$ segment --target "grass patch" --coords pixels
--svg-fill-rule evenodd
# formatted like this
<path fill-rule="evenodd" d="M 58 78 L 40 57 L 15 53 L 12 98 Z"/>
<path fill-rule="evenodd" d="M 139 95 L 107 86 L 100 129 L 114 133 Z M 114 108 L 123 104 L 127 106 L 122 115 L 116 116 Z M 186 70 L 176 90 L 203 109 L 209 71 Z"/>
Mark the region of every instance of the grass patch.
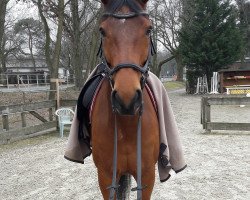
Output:
<path fill-rule="evenodd" d="M 163 83 L 165 87 L 168 91 L 176 90 L 185 88 L 185 82 L 173 81 L 168 81 L 164 83 Z"/>

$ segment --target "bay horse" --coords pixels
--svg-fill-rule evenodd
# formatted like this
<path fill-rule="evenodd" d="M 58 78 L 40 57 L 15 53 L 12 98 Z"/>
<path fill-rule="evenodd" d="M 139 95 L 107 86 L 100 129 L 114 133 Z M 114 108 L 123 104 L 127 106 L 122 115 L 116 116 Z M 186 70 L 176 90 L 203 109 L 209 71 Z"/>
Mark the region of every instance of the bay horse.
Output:
<path fill-rule="evenodd" d="M 159 125 L 155 108 L 145 87 L 146 79 L 148 75 L 148 67 L 152 49 L 152 44 L 150 34 L 152 27 L 146 8 L 147 0 L 102 0 L 104 7 L 104 13 L 100 22 L 100 30 L 102 43 L 99 52 L 106 67 L 105 79 L 100 87 L 93 107 L 91 120 L 92 124 L 91 133 L 93 159 L 97 168 L 99 185 L 102 194 L 104 199 L 125 199 L 126 192 L 125 190 L 129 183 L 129 178 L 131 174 L 137 182 L 137 199 L 141 199 L 146 200 L 150 199 L 154 184 L 155 178 L 155 165 L 158 159 L 159 153 Z"/>

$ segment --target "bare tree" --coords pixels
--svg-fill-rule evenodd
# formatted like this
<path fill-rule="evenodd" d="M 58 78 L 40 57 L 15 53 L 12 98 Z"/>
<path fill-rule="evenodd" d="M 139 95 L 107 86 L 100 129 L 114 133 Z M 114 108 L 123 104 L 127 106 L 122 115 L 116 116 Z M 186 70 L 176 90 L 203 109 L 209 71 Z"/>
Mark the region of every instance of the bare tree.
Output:
<path fill-rule="evenodd" d="M 242 54 L 242 62 L 244 62 L 245 55 L 250 57 L 250 1 L 244 0 L 238 0 L 236 1 L 237 3 L 239 12 L 240 24 L 243 34 L 243 35 L 245 42 L 245 48 L 243 53 Z"/>
<path fill-rule="evenodd" d="M 69 66 L 67 68 L 73 72 L 75 76 L 75 84 L 77 88 L 81 88 L 87 75 L 89 70 L 94 67 L 93 65 L 96 61 L 96 56 L 92 56 L 96 53 L 98 44 L 97 42 L 99 38 L 95 32 L 98 32 L 97 25 L 98 16 L 101 12 L 100 7 L 100 2 L 91 0 L 67 0 L 64 5 L 63 24 L 64 34 L 61 35 L 66 38 L 64 38 L 64 42 L 69 42 L 68 48 L 71 49 L 63 52 L 65 53 L 60 55 L 68 60 L 60 63 L 63 64 L 68 63 Z M 33 2 L 38 8 L 40 17 L 42 22 L 43 22 L 45 34 L 45 43 L 44 48 L 46 60 L 48 66 L 50 70 L 51 74 L 55 74 L 55 64 L 52 63 L 57 60 L 56 56 L 57 48 L 56 44 L 59 43 L 53 41 L 52 34 L 55 32 L 51 30 L 51 26 L 50 21 L 54 22 L 54 26 L 55 26 L 59 29 L 59 4 L 56 2 L 61 2 L 58 0 L 18 0 L 20 1 L 29 2 Z M 69 55 L 65 55 L 68 51 Z M 84 70 L 86 73 L 82 74 Z M 93 29 L 95 30 L 93 35 Z"/>
<path fill-rule="evenodd" d="M 0 3 L 0 60 L 2 60 L 3 56 L 3 47 L 4 45 L 3 46 L 4 32 L 5 20 L 7 8 L 7 3 L 8 5 L 9 0 L 1 0 Z M 0 75 L 3 71 L 1 64 L 3 62 L 0 62 Z"/>
<path fill-rule="evenodd" d="M 98 15 L 96 20 L 95 21 L 89 29 L 86 35 L 89 35 L 86 37 L 90 38 L 89 40 L 85 41 L 85 45 L 87 46 L 85 47 L 90 46 L 89 50 L 90 51 L 86 51 L 87 56 L 88 54 L 87 58 L 89 58 L 87 62 L 86 74 L 85 78 L 96 65 L 98 61 L 97 55 L 98 49 L 100 45 L 99 37 L 100 39 L 99 30 L 99 19 L 100 15 Z M 86 48 L 86 50 L 89 49 L 87 48 Z"/>
<path fill-rule="evenodd" d="M 53 53 L 53 55 L 51 58 L 51 48 L 50 50 L 51 40 L 50 33 L 51 31 L 48 25 L 48 22 L 44 14 L 46 10 L 46 9 L 50 9 L 51 3 L 50 1 L 45 2 L 45 4 L 42 3 L 42 0 L 38 0 L 37 3 L 39 14 L 44 25 L 46 42 L 45 43 L 45 50 L 46 62 L 49 68 L 50 72 L 50 77 L 53 78 L 58 78 L 59 59 L 60 57 L 63 28 L 64 14 L 64 0 L 58 0 L 56 16 L 57 16 L 57 20 L 58 22 L 56 39 L 55 46 Z M 50 90 L 51 90 L 49 98 L 54 100 L 55 96 L 55 87 L 56 87 L 54 82 L 50 82 Z"/>
<path fill-rule="evenodd" d="M 21 47 L 24 42 L 25 44 L 25 42 L 21 37 L 17 36 L 13 30 L 14 29 L 6 28 L 5 31 L 4 36 L 2 42 L 2 55 L 1 59 L 2 71 L 5 72 L 7 71 L 6 62 L 7 64 L 7 59 L 11 54 L 12 56 L 13 57 L 18 57 L 18 55 L 21 51 Z"/>
<path fill-rule="evenodd" d="M 182 1 L 180 0 L 165 0 L 161 1 L 157 0 L 153 3 L 157 9 L 155 16 L 155 24 L 157 24 L 157 36 L 158 34 L 157 40 L 169 53 L 170 51 L 171 56 L 165 59 L 160 61 L 158 64 L 158 72 L 160 71 L 163 64 L 173 59 L 175 59 L 177 64 L 177 80 L 183 81 L 183 68 L 182 59 L 180 54 L 178 50 L 178 31 L 180 30 L 181 26 L 182 3 Z"/>
<path fill-rule="evenodd" d="M 24 18 L 26 19 L 22 19 L 17 22 L 14 27 L 14 30 L 16 34 L 22 36 L 20 37 L 26 38 L 27 42 L 28 43 L 24 43 L 27 44 L 29 51 L 29 53 L 23 51 L 23 54 L 32 56 L 31 57 L 31 58 L 33 65 L 34 71 L 36 67 L 36 64 L 34 56 L 34 49 L 37 45 L 38 49 L 40 44 L 42 41 L 40 40 L 44 40 L 43 34 L 44 36 L 43 29 L 43 24 L 38 20 L 36 20 L 32 18 Z"/>
<path fill-rule="evenodd" d="M 58 78 L 58 72 L 60 56 L 61 48 L 62 35 L 63 31 L 64 11 L 65 6 L 64 4 L 64 0 L 54 0 L 56 1 L 48 0 L 18 0 L 16 1 L 30 2 L 35 3 L 33 4 L 37 6 L 39 14 L 40 17 L 44 27 L 45 37 L 45 44 L 44 49 L 46 61 L 46 63 L 49 69 L 50 73 L 50 78 Z M 51 29 L 49 26 L 48 22 L 48 18 L 47 16 L 54 18 L 57 23 L 57 31 L 54 48 L 52 49 Z M 55 90 L 56 86 L 55 83 L 51 82 L 50 84 L 50 88 L 51 92 L 50 91 L 49 99 L 54 99 L 55 97 Z"/>
<path fill-rule="evenodd" d="M 77 88 L 81 88 L 86 78 L 91 67 L 90 67 L 89 63 L 94 60 L 93 55 L 92 55 L 95 50 L 97 45 L 96 43 L 97 39 L 95 35 L 95 31 L 91 30 L 91 32 L 87 31 L 90 29 L 95 29 L 95 25 L 97 21 L 98 16 L 100 13 L 100 8 L 99 4 L 95 1 L 83 0 L 85 1 L 73 0 L 69 0 L 70 13 L 65 13 L 65 19 L 66 29 L 70 38 L 71 43 L 72 47 L 71 58 L 71 62 L 75 76 L 75 84 Z M 85 72 L 83 75 L 83 69 Z M 88 56 L 88 54 L 92 54 Z"/>
<path fill-rule="evenodd" d="M 161 69 L 164 64 L 175 58 L 177 65 L 177 80 L 182 81 L 183 79 L 183 69 L 184 67 L 182 61 L 182 57 L 178 49 L 179 45 L 179 32 L 184 21 L 190 21 L 192 18 L 192 13 L 187 13 L 185 8 L 190 7 L 192 0 L 155 0 L 153 3 L 153 8 L 151 8 L 151 15 L 153 16 L 154 26 L 155 26 L 154 35 L 153 39 L 159 44 L 164 47 L 164 51 L 169 52 L 165 55 L 168 55 L 168 57 L 162 60 L 157 60 L 154 64 L 154 72 L 159 76 Z M 192 11 L 192 9 L 188 9 L 188 11 Z"/>

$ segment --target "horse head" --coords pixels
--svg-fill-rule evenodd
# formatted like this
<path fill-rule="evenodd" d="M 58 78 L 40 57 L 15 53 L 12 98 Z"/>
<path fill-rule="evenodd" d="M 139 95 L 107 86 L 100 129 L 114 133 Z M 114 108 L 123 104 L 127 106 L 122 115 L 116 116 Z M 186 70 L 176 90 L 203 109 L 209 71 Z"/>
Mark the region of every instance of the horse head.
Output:
<path fill-rule="evenodd" d="M 104 7 L 104 13 L 100 25 L 100 32 L 102 36 L 102 53 L 103 61 L 108 69 L 108 74 L 112 87 L 112 94 L 111 96 L 113 109 L 121 115 L 134 115 L 141 108 L 143 103 L 142 96 L 142 90 L 148 74 L 148 65 L 151 54 L 151 42 L 150 33 L 152 29 L 152 24 L 145 10 L 147 1 L 145 0 L 102 0 Z"/>

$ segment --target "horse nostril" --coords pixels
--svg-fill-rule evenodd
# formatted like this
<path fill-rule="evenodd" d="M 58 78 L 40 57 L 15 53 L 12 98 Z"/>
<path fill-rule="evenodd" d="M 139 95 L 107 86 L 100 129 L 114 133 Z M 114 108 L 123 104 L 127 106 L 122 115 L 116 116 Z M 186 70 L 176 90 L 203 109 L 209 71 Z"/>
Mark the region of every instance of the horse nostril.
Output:
<path fill-rule="evenodd" d="M 113 90 L 111 94 L 111 100 L 113 108 L 113 110 L 116 109 L 120 109 L 123 103 L 120 98 L 116 90 Z"/>
<path fill-rule="evenodd" d="M 134 97 L 133 97 L 128 105 L 124 104 L 123 100 L 120 97 L 117 91 L 116 90 L 112 91 L 111 98 L 112 106 L 113 110 L 118 112 L 119 113 L 123 115 L 134 115 L 137 109 L 141 107 L 142 103 L 142 91 L 140 90 L 136 90 Z"/>
<path fill-rule="evenodd" d="M 142 98 L 142 90 L 137 90 L 138 95 L 141 100 Z"/>
<path fill-rule="evenodd" d="M 134 97 L 131 103 L 139 101 L 141 101 L 142 97 L 142 93 L 141 90 L 136 90 L 135 96 Z"/>
<path fill-rule="evenodd" d="M 134 105 L 134 107 L 138 107 L 141 106 L 142 102 L 142 91 L 141 90 L 137 90 L 135 95 L 131 102 L 132 105 Z"/>
<path fill-rule="evenodd" d="M 121 100 L 119 96 L 117 91 L 115 90 L 113 90 L 112 93 L 111 97 L 112 95 L 112 99 L 110 100 L 115 101 L 116 101 L 120 102 Z"/>
<path fill-rule="evenodd" d="M 116 90 L 113 90 L 111 94 L 111 101 L 113 105 L 113 101 L 114 102 L 116 98 L 117 92 Z"/>

